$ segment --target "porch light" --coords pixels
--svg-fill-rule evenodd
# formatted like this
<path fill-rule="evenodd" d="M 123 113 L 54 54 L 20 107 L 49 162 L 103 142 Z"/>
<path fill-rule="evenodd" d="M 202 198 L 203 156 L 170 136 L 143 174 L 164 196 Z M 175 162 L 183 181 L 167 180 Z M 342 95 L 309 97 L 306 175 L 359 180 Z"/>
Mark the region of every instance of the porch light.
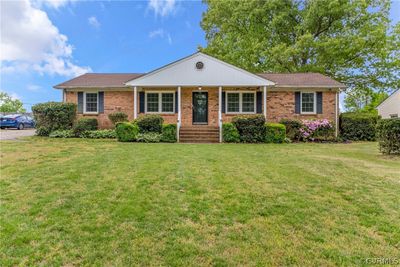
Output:
<path fill-rule="evenodd" d="M 202 88 L 201 85 L 200 87 L 199 85 L 198 90 L 200 90 L 201 92 Z"/>

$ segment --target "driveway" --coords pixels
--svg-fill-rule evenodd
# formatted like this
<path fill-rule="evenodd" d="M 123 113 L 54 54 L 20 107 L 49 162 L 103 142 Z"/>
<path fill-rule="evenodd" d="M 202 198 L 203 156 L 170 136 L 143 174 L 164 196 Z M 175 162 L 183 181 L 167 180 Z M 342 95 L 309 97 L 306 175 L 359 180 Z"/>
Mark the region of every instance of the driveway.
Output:
<path fill-rule="evenodd" d="M 15 140 L 21 137 L 33 136 L 35 133 L 35 129 L 27 129 L 23 130 L 11 129 L 3 129 L 5 130 L 0 130 L 0 140 Z"/>

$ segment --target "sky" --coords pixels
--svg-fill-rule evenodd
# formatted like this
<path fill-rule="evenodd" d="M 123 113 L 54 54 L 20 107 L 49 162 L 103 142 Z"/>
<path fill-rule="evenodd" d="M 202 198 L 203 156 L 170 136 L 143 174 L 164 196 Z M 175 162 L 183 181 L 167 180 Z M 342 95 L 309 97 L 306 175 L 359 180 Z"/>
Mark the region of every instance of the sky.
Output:
<path fill-rule="evenodd" d="M 201 46 L 206 46 L 205 34 L 200 26 L 201 17 L 207 6 L 200 1 L 154 0 L 142 1 L 125 1 L 25 0 L 6 1 L 1 0 L 0 77 L 0 89 L 21 100 L 28 112 L 33 104 L 48 101 L 62 101 L 61 92 L 52 86 L 87 72 L 140 73 L 147 72 L 193 53 Z M 392 5 L 391 18 L 395 23 L 400 20 L 400 0 L 395 0 Z"/>

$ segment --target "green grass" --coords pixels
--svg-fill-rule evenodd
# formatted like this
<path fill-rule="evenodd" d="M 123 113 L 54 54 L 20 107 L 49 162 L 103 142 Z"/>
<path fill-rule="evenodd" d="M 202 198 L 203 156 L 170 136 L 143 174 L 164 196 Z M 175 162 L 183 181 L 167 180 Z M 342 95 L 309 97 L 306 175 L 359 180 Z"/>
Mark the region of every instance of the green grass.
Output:
<path fill-rule="evenodd" d="M 382 156 L 378 152 L 376 143 L 328 144 L 248 145 L 232 144 L 138 144 L 99 140 L 59 139 L 47 139 L 35 137 L 22 142 L 1 142 L 1 172 L 0 187 L 1 207 L 0 266 L 16 265 L 67 266 L 77 265 L 122 266 L 134 265 L 181 266 L 230 266 L 234 265 L 257 266 L 298 265 L 302 266 L 363 265 L 368 257 L 400 258 L 400 158 Z"/>

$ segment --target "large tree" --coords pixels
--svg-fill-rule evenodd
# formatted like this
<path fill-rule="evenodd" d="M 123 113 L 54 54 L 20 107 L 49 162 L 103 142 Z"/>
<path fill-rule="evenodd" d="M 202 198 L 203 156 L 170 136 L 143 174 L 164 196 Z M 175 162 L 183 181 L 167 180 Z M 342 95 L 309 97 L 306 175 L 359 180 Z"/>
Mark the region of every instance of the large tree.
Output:
<path fill-rule="evenodd" d="M 18 99 L 14 99 L 6 93 L 4 92 L 0 92 L 0 112 L 16 112 L 14 113 L 22 112 L 22 113 L 27 111 L 23 108 L 23 103 Z"/>
<path fill-rule="evenodd" d="M 203 51 L 231 63 L 253 72 L 318 72 L 326 74 L 348 85 L 350 91 L 355 90 L 368 93 L 372 91 L 389 91 L 400 87 L 400 23 L 393 27 L 389 18 L 390 0 L 279 0 L 249 0 L 243 1 L 221 0 L 204 0 L 209 9 L 204 13 L 201 25 L 206 32 L 207 46 Z"/>

